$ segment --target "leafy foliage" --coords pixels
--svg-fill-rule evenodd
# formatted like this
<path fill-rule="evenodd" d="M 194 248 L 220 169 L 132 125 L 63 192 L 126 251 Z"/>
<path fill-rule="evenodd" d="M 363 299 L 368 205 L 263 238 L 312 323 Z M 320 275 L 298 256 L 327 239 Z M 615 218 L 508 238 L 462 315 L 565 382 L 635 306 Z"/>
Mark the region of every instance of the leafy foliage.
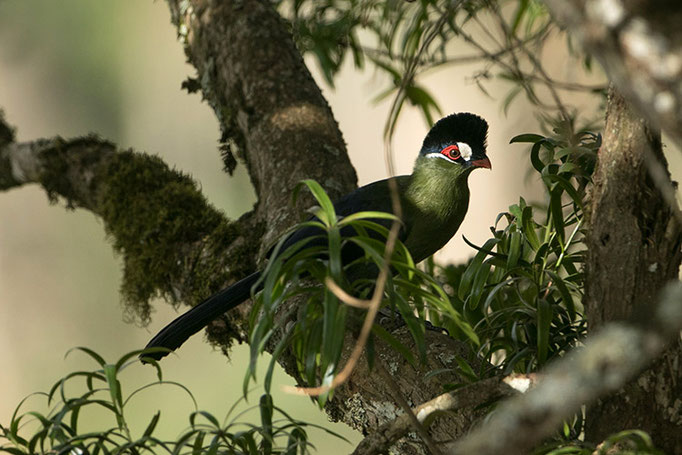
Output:
<path fill-rule="evenodd" d="M 496 373 L 508 374 L 514 372 L 528 373 L 536 371 L 547 362 L 575 347 L 586 334 L 586 322 L 583 317 L 581 303 L 584 286 L 584 209 L 598 150 L 601 145 L 601 136 L 584 129 L 576 130 L 574 123 L 556 122 L 552 135 L 525 134 L 514 137 L 510 142 L 530 144 L 529 157 L 534 173 L 543 184 L 546 200 L 542 205 L 532 206 L 522 198 L 506 212 L 499 214 L 491 231 L 493 236 L 480 247 L 470 245 L 479 250 L 467 265 L 439 267 L 430 263 L 431 273 L 439 274 L 450 294 L 452 305 L 472 326 L 480 341 L 478 354 L 502 370 Z M 549 447 L 562 446 L 561 451 L 539 453 L 584 453 L 573 443 L 582 431 L 583 419 L 581 414 L 565 424 L 565 430 Z"/>
<path fill-rule="evenodd" d="M 560 91 L 602 92 L 604 86 L 587 86 L 554 80 L 545 70 L 541 56 L 550 36 L 559 33 L 543 5 L 539 0 L 454 0 L 420 0 L 416 1 L 394 0 L 274 0 L 288 22 L 301 51 L 313 55 L 327 83 L 332 86 L 347 54 L 351 54 L 356 68 L 363 69 L 368 61 L 375 70 L 387 76 L 390 85 L 375 97 L 375 102 L 392 97 L 392 109 L 387 121 L 385 133 L 389 139 L 405 102 L 418 108 L 429 126 L 442 113 L 436 98 L 419 79 L 424 74 L 457 64 L 481 63 L 472 80 L 487 95 L 485 83 L 494 78 L 509 83 L 509 90 L 502 103 L 505 112 L 520 93 L 543 110 L 558 110 L 566 114 L 568 110 Z M 573 54 L 578 69 L 584 56 Z"/>
<path fill-rule="evenodd" d="M 615 453 L 623 455 L 664 455 L 664 453 L 655 447 L 649 435 L 645 432 L 638 430 L 627 430 L 611 435 L 595 448 L 593 445 L 577 440 L 577 435 L 574 435 L 574 440 L 569 443 L 565 444 L 553 442 L 548 443 L 538 448 L 534 451 L 534 455 L 607 455 Z"/>
<path fill-rule="evenodd" d="M 271 396 L 266 394 L 261 397 L 259 404 L 250 410 L 260 410 L 261 425 L 242 424 L 236 421 L 242 414 L 232 417 L 237 401 L 222 423 L 209 412 L 196 409 L 196 403 L 190 391 L 179 383 L 163 380 L 160 365 L 152 361 L 156 369 L 157 381 L 146 384 L 126 395 L 120 373 L 135 363 L 140 351 L 129 352 L 114 363 L 108 363 L 97 353 L 87 348 L 81 347 L 75 349 L 89 355 L 100 367 L 92 371 L 73 371 L 55 383 L 48 393 L 34 393 L 46 398 L 49 411 L 45 413 L 33 410 L 20 412 L 30 395 L 20 403 L 7 427 L 0 425 L 0 452 L 16 455 L 41 453 L 62 454 L 129 454 L 152 453 L 187 454 L 221 453 L 242 454 L 284 454 L 291 455 L 308 453 L 311 446 L 305 428 L 310 427 L 320 428 L 332 435 L 340 436 L 319 426 L 295 420 L 273 404 Z M 146 389 L 171 384 L 185 391 L 194 402 L 195 410 L 189 416 L 190 426 L 175 441 L 164 441 L 155 435 L 162 412 L 157 411 L 144 429 L 129 428 L 125 412 L 133 398 Z M 82 425 L 93 425 L 85 416 L 90 416 L 96 409 L 114 416 L 115 427 L 83 430 Z M 85 389 L 79 395 L 71 391 L 81 389 Z"/>
<path fill-rule="evenodd" d="M 493 363 L 501 363 L 505 373 L 534 371 L 551 359 L 565 352 L 585 334 L 585 324 L 580 303 L 584 286 L 582 266 L 584 261 L 583 228 L 585 197 L 601 140 L 599 135 L 586 131 L 571 132 L 572 128 L 556 128 L 554 137 L 530 134 L 516 136 L 511 143 L 530 143 L 530 160 L 545 189 L 547 197 L 546 205 L 542 207 L 543 219 L 539 220 L 533 215 L 539 209 L 530 205 L 522 198 L 506 212 L 499 215 L 492 230 L 493 235 L 481 248 L 465 269 L 450 266 L 442 268 L 445 280 L 453 290 L 452 303 L 474 328 L 481 341 L 480 354 Z"/>
<path fill-rule="evenodd" d="M 347 330 L 352 330 L 354 318 L 360 317 L 359 311 L 353 315 L 349 306 L 326 286 L 315 286 L 310 283 L 325 283 L 330 279 L 345 289 L 348 294 L 365 297 L 373 290 L 374 282 L 370 277 L 386 266 L 384 259 L 388 229 L 377 221 L 384 220 L 398 222 L 394 215 L 380 212 L 361 212 L 339 219 L 330 200 L 322 188 L 314 181 L 308 180 L 304 183 L 316 199 L 320 207 L 314 218 L 297 226 L 293 230 L 315 228 L 319 234 L 305 238 L 279 253 L 286 236 L 277 245 L 272 259 L 263 275 L 263 292 L 256 296 L 251 322 L 251 364 L 244 382 L 244 392 L 254 375 L 257 359 L 274 337 L 279 336 L 264 382 L 266 392 L 270 390 L 273 367 L 282 352 L 288 347 L 296 354 L 300 376 L 310 385 L 329 384 L 339 369 L 340 358 Z M 423 357 L 426 351 L 424 336 L 427 314 L 436 314 L 439 326 L 462 334 L 474 344 L 478 342 L 475 333 L 450 304 L 448 296 L 434 278 L 417 269 L 406 247 L 398 241 L 390 262 L 392 273 L 384 290 L 384 304 L 398 313 L 408 328 Z M 282 327 L 290 319 L 279 314 L 286 301 L 293 298 L 304 303 L 298 308 L 297 323 L 288 327 Z M 376 326 L 374 335 L 384 339 L 414 363 L 418 360 L 388 332 Z M 348 248 L 359 249 L 363 253 L 359 259 L 349 263 L 342 262 L 343 251 Z M 323 404 L 326 396 L 319 401 Z"/>
<path fill-rule="evenodd" d="M 451 336 L 468 341 L 481 357 L 493 364 L 499 364 L 503 373 L 535 371 L 549 360 L 564 353 L 584 336 L 586 327 L 580 304 L 583 286 L 583 225 L 585 200 L 601 139 L 599 135 L 583 129 L 576 131 L 575 125 L 557 122 L 552 135 L 527 134 L 516 136 L 511 142 L 530 144 L 529 159 L 547 194 L 546 205 L 533 207 L 522 198 L 506 212 L 499 215 L 492 230 L 493 236 L 481 248 L 467 266 L 436 266 L 432 261 L 425 272 L 416 269 L 406 249 L 400 244 L 391 262 L 394 275 L 385 291 L 385 304 L 396 309 L 404 320 L 420 352 L 426 352 L 423 335 L 427 321 L 447 329 Z M 282 332 L 265 383 L 266 392 L 270 388 L 271 370 L 280 353 L 290 345 L 295 352 L 301 376 L 311 385 L 329 384 L 338 370 L 343 341 L 349 326 L 349 308 L 327 287 L 303 285 L 302 276 L 324 284 L 329 279 L 341 284 L 353 295 L 367 295 L 373 280 L 349 281 L 347 271 L 359 266 L 365 271 L 368 263 L 375 271 L 384 266 L 383 251 L 387 228 L 374 222 L 379 219 L 392 220 L 392 215 L 369 212 L 338 220 L 331 202 L 316 182 L 306 181 L 307 186 L 321 205 L 316 218 L 296 228 L 317 227 L 322 242 L 309 238 L 291 247 L 270 264 L 264 276 L 264 291 L 258 298 L 252 321 L 252 364 L 244 384 L 245 390 L 254 374 L 256 360 L 276 331 Z M 285 329 L 281 326 L 289 319 L 276 316 L 286 300 L 295 296 L 306 300 L 297 317 L 298 323 Z M 362 248 L 365 254 L 362 263 L 341 263 L 342 249 L 351 243 Z M 465 360 L 457 358 L 457 371 L 462 378 L 473 381 L 480 377 Z M 388 333 L 377 327 L 374 335 L 383 337 L 413 362 L 417 360 Z M 340 231 L 348 225 L 356 230 L 357 236 L 341 237 Z M 432 275 L 440 275 L 449 296 L 431 279 Z M 314 243 L 313 248 L 303 248 L 304 241 Z M 542 211 L 542 220 L 535 214 Z"/>

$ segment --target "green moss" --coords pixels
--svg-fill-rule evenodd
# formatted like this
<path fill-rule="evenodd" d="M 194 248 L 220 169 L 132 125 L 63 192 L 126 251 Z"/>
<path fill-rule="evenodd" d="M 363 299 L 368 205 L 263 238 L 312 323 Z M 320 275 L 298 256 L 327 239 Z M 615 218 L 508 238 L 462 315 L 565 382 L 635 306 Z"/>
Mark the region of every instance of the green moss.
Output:
<path fill-rule="evenodd" d="M 61 196 L 66 202 L 67 209 L 77 206 L 88 206 L 83 199 L 85 194 L 90 195 L 92 188 L 85 192 L 77 186 L 82 184 L 82 176 L 92 173 L 93 169 L 97 167 L 104 153 L 114 153 L 115 145 L 95 135 L 89 135 L 67 141 L 59 137 L 46 141 L 51 146 L 44 149 L 41 153 L 41 161 L 44 163 L 40 181 L 51 203 L 56 203 Z M 91 179 L 91 184 L 96 184 L 96 181 Z"/>
<path fill-rule="evenodd" d="M 226 283 L 236 271 L 227 269 L 221 256 L 240 233 L 237 223 L 231 223 L 219 212 L 209 205 L 190 176 L 171 169 L 158 157 L 122 151 L 114 156 L 98 178 L 103 186 L 98 204 L 100 214 L 104 220 L 107 232 L 113 240 L 115 250 L 123 255 L 124 277 L 122 292 L 126 306 L 143 322 L 148 322 L 150 311 L 149 299 L 159 296 L 175 304 L 189 298 L 198 302 Z M 202 262 L 191 275 L 186 272 L 194 268 L 199 258 L 218 258 Z"/>

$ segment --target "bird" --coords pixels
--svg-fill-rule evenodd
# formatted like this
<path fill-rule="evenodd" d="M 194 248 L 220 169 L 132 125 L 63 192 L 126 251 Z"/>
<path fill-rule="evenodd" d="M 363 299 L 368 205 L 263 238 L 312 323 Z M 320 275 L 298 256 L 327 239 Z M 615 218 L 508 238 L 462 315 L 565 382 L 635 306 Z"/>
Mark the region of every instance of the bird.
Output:
<path fill-rule="evenodd" d="M 493 169 L 486 152 L 488 123 L 478 115 L 464 112 L 449 115 L 436 122 L 425 137 L 414 166 L 412 174 L 393 177 L 368 184 L 349 193 L 334 203 L 335 212 L 339 218 L 363 211 L 393 212 L 390 180 L 395 179 L 401 207 L 401 228 L 399 237 L 410 253 L 415 263 L 422 261 L 443 247 L 455 234 L 463 220 L 468 209 L 469 200 L 468 177 L 475 168 Z M 262 271 L 256 271 L 230 286 L 209 297 L 172 321 L 150 340 L 141 356 L 143 360 L 150 359 L 159 360 L 182 345 L 186 340 L 223 314 L 239 305 L 249 298 L 253 287 L 262 287 L 260 279 Z M 289 247 L 304 239 L 320 235 L 319 228 L 308 226 L 293 232 L 273 254 L 285 251 Z M 358 248 L 342 252 L 342 263 L 349 264 L 363 252 Z M 375 222 L 390 226 L 391 221 L 382 219 Z M 343 228 L 340 235 L 347 236 L 354 235 Z M 165 348 L 148 352 L 147 348 Z"/>

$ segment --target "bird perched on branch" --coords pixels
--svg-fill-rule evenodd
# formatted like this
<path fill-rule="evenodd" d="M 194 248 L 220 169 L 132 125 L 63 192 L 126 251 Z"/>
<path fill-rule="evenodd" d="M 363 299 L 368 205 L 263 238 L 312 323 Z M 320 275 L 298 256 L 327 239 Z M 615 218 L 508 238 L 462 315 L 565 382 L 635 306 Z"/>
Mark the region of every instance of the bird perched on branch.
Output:
<path fill-rule="evenodd" d="M 425 138 L 411 175 L 394 177 L 400 202 L 402 227 L 400 237 L 416 263 L 435 253 L 454 236 L 465 216 L 469 200 L 468 177 L 474 168 L 492 168 L 486 152 L 487 123 L 480 117 L 470 113 L 456 113 L 441 119 L 434 125 Z M 147 348 L 162 347 L 174 350 L 181 346 L 186 340 L 221 315 L 248 299 L 253 286 L 258 283 L 261 273 L 257 271 L 205 300 L 177 318 L 160 331 L 148 344 Z M 363 211 L 373 211 L 394 213 L 389 178 L 361 187 L 338 200 L 334 205 L 337 216 L 344 216 Z M 319 234 L 319 230 L 310 227 L 294 231 L 278 251 L 286 251 L 287 247 L 307 237 Z M 363 252 L 352 250 L 343 254 L 343 263 L 349 263 L 358 258 L 352 256 Z M 144 356 L 158 360 L 165 356 L 168 352 L 144 353 Z M 390 224 L 390 220 L 377 220 L 381 224 Z"/>

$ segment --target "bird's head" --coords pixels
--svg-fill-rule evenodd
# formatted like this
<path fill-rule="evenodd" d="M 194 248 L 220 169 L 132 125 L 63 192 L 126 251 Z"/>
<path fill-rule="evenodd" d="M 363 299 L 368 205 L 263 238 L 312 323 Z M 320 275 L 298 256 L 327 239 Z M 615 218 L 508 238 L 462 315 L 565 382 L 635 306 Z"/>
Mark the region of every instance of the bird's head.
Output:
<path fill-rule="evenodd" d="M 466 169 L 483 168 L 491 169 L 491 163 L 486 154 L 486 143 L 488 127 L 487 122 L 479 116 L 469 113 L 458 113 L 447 116 L 436 122 L 425 138 L 419 156 L 431 159 L 437 159 L 462 166 Z"/>

